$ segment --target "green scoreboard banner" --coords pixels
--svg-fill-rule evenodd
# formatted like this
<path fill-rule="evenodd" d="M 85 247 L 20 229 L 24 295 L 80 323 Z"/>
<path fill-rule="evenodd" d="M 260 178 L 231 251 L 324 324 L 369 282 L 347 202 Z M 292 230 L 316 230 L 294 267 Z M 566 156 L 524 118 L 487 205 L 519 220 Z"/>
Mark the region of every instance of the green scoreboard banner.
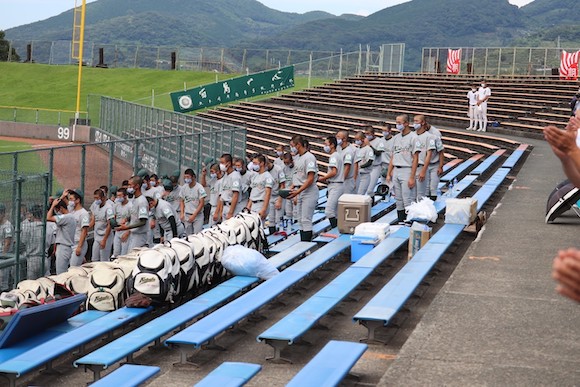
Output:
<path fill-rule="evenodd" d="M 213 106 L 233 101 L 280 91 L 289 88 L 294 87 L 294 66 L 290 66 L 275 70 L 271 70 L 231 79 L 226 81 L 219 82 L 206 85 L 180 92 L 171 93 L 171 98 L 173 105 L 175 111 L 183 113 Z"/>

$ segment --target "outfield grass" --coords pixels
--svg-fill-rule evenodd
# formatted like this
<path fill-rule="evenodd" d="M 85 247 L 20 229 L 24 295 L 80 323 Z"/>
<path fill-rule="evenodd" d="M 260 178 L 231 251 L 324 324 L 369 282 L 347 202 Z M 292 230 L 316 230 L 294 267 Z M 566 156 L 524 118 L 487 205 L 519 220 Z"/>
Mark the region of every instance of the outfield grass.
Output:
<path fill-rule="evenodd" d="M 218 74 L 211 72 L 169 71 L 145 69 L 107 69 L 84 67 L 81 94 L 81 111 L 86 110 L 88 95 L 102 95 L 150 105 L 152 92 L 154 90 L 156 107 L 172 110 L 169 92 L 184 90 L 184 84 L 188 89 L 198 86 L 231 78 L 237 74 Z M 44 109 L 52 109 L 60 111 L 76 111 L 77 79 L 78 67 L 70 65 L 63 66 L 0 62 L 0 111 L 0 119 L 12 120 L 13 109 L 2 109 L 1 107 L 10 106 Z M 307 87 L 308 78 L 295 78 L 296 87 L 288 91 L 299 90 Z M 36 112 L 18 109 L 18 116 L 26 117 L 29 123 Z M 312 87 L 329 81 L 329 79 L 312 79 Z"/>

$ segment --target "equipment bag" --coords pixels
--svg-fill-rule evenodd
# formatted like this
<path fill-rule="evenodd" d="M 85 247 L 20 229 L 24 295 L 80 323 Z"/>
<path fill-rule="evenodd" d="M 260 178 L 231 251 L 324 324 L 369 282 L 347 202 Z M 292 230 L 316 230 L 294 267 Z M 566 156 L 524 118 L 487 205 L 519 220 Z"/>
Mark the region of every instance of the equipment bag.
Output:
<path fill-rule="evenodd" d="M 112 311 L 117 309 L 122 305 L 125 298 L 125 276 L 121 269 L 103 266 L 94 269 L 90 274 L 88 278 L 89 287 L 87 293 L 86 310 Z"/>
<path fill-rule="evenodd" d="M 194 257 L 194 246 L 189 242 L 188 238 L 184 239 L 174 238 L 170 241 L 172 248 L 176 251 L 180 264 L 180 295 L 186 294 L 199 285 L 199 268 Z"/>

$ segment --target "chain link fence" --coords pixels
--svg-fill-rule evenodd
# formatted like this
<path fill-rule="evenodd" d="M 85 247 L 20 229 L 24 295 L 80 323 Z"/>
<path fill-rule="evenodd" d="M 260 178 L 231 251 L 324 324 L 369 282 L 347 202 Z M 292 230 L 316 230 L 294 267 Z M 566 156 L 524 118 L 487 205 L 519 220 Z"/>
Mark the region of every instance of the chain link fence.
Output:
<path fill-rule="evenodd" d="M 47 230 L 47 224 L 45 214 L 47 213 L 50 187 L 48 174 L 36 175 L 16 174 L 12 171 L 2 170 L 0 176 L 0 290 L 12 289 L 21 280 L 29 278 L 37 278 L 44 275 L 49 268 L 46 258 L 52 240 L 51 232 Z"/>
<path fill-rule="evenodd" d="M 519 76 L 523 75 L 534 76 L 558 76 L 562 48 L 501 47 L 488 47 L 484 48 L 474 47 L 452 47 L 454 49 L 462 48 L 460 74 L 466 74 L 496 76 Z M 449 46 L 439 48 L 423 48 L 421 69 L 423 73 L 445 73 Z M 565 51 L 576 52 L 577 48 L 566 48 Z"/>

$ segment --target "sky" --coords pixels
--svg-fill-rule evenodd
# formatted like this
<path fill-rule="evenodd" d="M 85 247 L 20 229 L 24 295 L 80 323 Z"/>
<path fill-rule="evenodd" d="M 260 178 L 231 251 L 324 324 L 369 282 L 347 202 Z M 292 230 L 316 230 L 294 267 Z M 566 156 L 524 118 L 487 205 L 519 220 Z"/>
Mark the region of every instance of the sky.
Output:
<path fill-rule="evenodd" d="M 287 1 L 275 0 L 258 0 L 262 3 L 271 8 L 281 11 L 303 13 L 316 10 L 325 11 L 337 15 L 349 13 L 365 16 L 394 5 L 406 2 L 406 0 L 294 0 Z M 0 30 L 5 30 L 9 28 L 42 20 L 55 16 L 76 6 L 74 0 L 0 0 Z M 522 6 L 533 0 L 508 0 L 511 4 Z M 82 4 L 82 0 L 76 0 L 76 4 Z M 87 0 L 88 3 L 98 0 Z"/>

